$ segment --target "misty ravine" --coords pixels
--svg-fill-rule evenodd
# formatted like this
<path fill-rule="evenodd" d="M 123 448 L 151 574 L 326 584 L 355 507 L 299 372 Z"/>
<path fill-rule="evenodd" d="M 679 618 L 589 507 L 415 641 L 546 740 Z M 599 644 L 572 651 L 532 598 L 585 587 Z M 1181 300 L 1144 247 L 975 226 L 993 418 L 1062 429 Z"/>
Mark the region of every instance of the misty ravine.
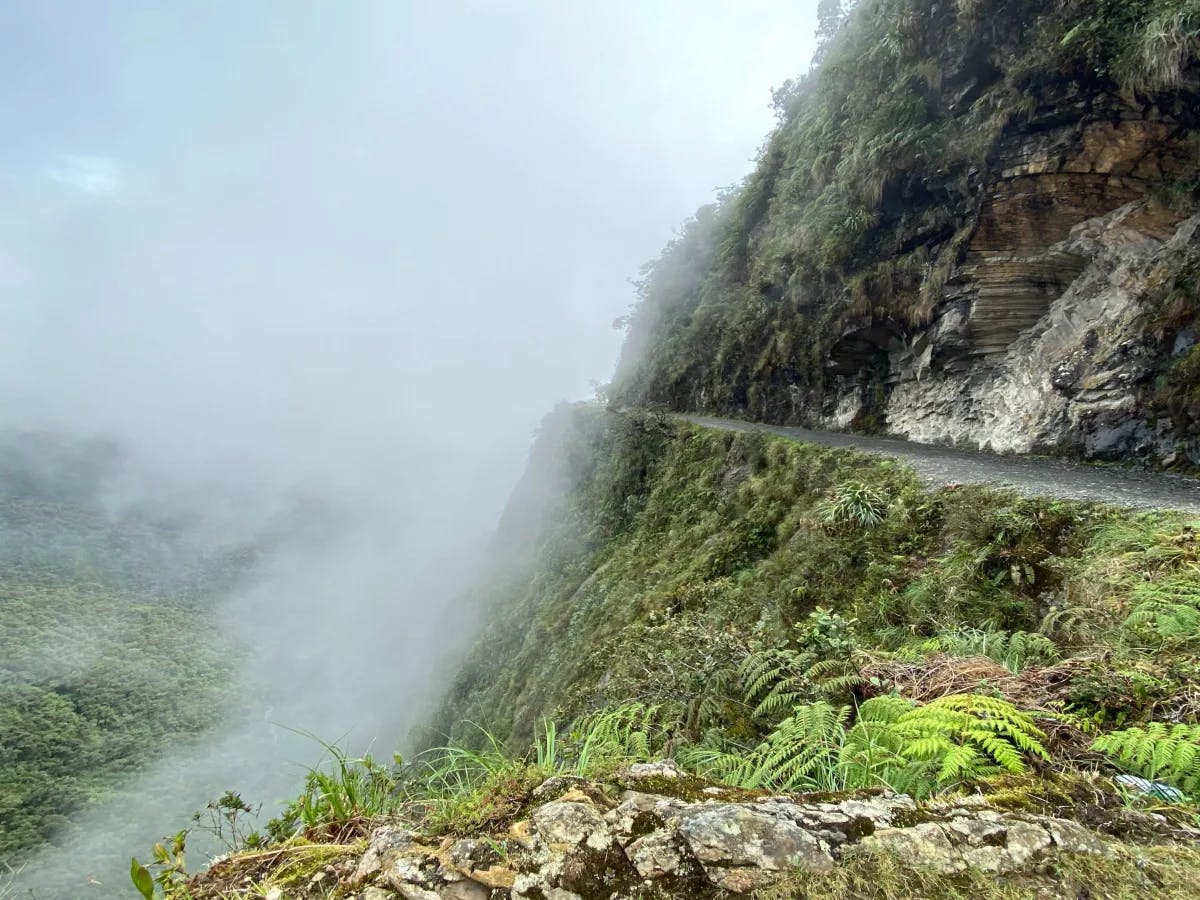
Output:
<path fill-rule="evenodd" d="M 1200 897 L 1200 0 L 845 0 L 604 4 L 183 3 L 163 8 L 106 0 L 70 9 L 21 1 L 0 14 L 13 140 L 0 163 L 0 353 L 0 900 L 139 896 L 146 900 L 785 900 L 1050 900 Z"/>
<path fill-rule="evenodd" d="M 258 828 L 293 799 L 325 752 L 316 737 L 390 762 L 428 712 L 483 617 L 458 599 L 489 556 L 490 537 L 544 412 L 565 397 L 583 397 L 610 366 L 622 337 L 609 326 L 628 303 L 628 279 L 712 186 L 736 181 L 772 119 L 768 91 L 794 73 L 797 47 L 812 46 L 812 10 L 772 0 L 757 20 L 720 1 L 628 11 L 548 2 L 461 4 L 184 2 L 167 9 L 121 0 L 44 3 L 20 0 L 0 8 L 0 119 L 6 139 L 0 154 L 0 707 L 0 897 L 132 897 L 128 858 L 194 822 L 191 815 L 232 789 L 263 810 Z M 188 840 L 193 863 L 222 849 L 199 829 Z"/>

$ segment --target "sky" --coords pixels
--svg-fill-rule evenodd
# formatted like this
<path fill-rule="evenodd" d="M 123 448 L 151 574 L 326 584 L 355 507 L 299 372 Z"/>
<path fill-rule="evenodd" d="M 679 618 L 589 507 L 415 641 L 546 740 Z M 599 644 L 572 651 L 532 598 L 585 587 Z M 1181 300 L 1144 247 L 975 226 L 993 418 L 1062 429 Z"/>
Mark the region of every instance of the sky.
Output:
<path fill-rule="evenodd" d="M 495 506 L 518 474 L 533 427 L 555 401 L 588 395 L 590 381 L 609 378 L 621 337 L 610 325 L 634 299 L 628 282 L 694 209 L 746 174 L 772 120 L 769 90 L 805 68 L 813 47 L 815 2 L 368 2 L 146 2 L 16 0 L 0 6 L 0 413 L 11 424 L 100 432 L 124 439 L 178 473 L 225 474 L 232 467 L 269 481 L 337 480 L 354 489 L 413 466 L 455 464 L 465 493 Z"/>

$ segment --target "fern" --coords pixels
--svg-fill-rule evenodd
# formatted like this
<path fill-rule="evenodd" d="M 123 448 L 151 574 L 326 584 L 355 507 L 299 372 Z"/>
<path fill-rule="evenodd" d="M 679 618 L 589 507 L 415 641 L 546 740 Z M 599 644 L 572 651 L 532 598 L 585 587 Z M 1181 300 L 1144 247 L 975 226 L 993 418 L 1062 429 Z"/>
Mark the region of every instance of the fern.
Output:
<path fill-rule="evenodd" d="M 1190 794 L 1200 792 L 1200 725 L 1170 725 L 1153 721 L 1144 727 L 1133 727 L 1101 735 L 1092 743 L 1092 749 L 1106 754 L 1119 764 L 1133 773 L 1152 780 L 1167 782 Z"/>
<path fill-rule="evenodd" d="M 804 678 L 818 694 L 826 698 L 837 697 L 864 683 L 864 679 L 859 670 L 852 660 L 831 658 L 818 661 L 805 671 Z"/>
<path fill-rule="evenodd" d="M 845 727 L 850 715 L 849 707 L 836 707 L 824 701 L 798 707 L 756 747 L 748 749 L 719 742 L 686 749 L 679 754 L 679 762 L 707 776 L 741 788 L 783 791 L 816 790 L 838 790 L 844 785 L 837 767 L 837 754 L 845 739 Z"/>
<path fill-rule="evenodd" d="M 559 770 L 568 770 L 581 775 L 586 774 L 603 765 L 633 761 L 643 761 L 665 753 L 670 742 L 670 731 L 664 724 L 663 706 L 659 705 L 632 702 L 601 710 L 579 719 L 571 726 L 567 754 L 573 761 L 558 765 Z"/>
<path fill-rule="evenodd" d="M 935 780 L 940 787 L 981 778 L 1001 770 L 1013 773 L 1026 771 L 1026 759 L 1031 756 L 1050 759 L 1042 742 L 1045 736 L 1030 717 L 1008 702 L 997 698 L 970 694 L 943 697 L 903 714 L 892 726 L 906 743 L 899 753 L 912 761 L 936 764 Z"/>
<path fill-rule="evenodd" d="M 1062 657 L 1055 643 L 1043 634 L 1021 631 L 1011 632 L 970 629 L 941 633 L 926 644 L 928 650 L 940 650 L 955 656 L 985 656 L 1005 666 L 1010 672 L 1018 673 L 1031 664 L 1048 664 L 1056 662 Z"/>
<path fill-rule="evenodd" d="M 936 785 L 927 773 L 928 766 L 924 762 L 914 761 L 903 754 L 907 742 L 894 726 L 905 715 L 915 708 L 914 702 L 895 695 L 884 695 L 864 702 L 859 708 L 857 721 L 847 734 L 838 759 L 844 788 L 853 789 L 885 786 L 895 790 L 916 795 L 928 793 Z"/>
<path fill-rule="evenodd" d="M 948 696 L 920 707 L 899 696 L 877 697 L 862 704 L 852 727 L 846 729 L 853 710 L 821 701 L 798 707 L 757 746 L 748 749 L 716 740 L 680 751 L 679 762 L 707 776 L 741 788 L 783 791 L 852 789 L 885 786 L 919 796 L 1002 771 L 1024 773 L 1029 756 L 1048 759 L 1041 732 L 1030 717 L 1004 700 L 976 695 Z"/>
<path fill-rule="evenodd" d="M 744 703 L 753 706 L 753 717 L 773 717 L 796 706 L 798 702 L 811 698 L 811 687 L 805 676 L 806 667 L 801 652 L 787 649 L 768 649 L 749 654 L 739 668 L 739 674 L 744 686 Z"/>
<path fill-rule="evenodd" d="M 1179 645 L 1190 645 L 1200 642 L 1200 567 L 1193 565 L 1181 572 L 1138 583 L 1132 588 L 1131 599 L 1135 605 L 1125 622 L 1126 628 L 1135 634 L 1149 631 L 1155 634 L 1166 644 Z"/>

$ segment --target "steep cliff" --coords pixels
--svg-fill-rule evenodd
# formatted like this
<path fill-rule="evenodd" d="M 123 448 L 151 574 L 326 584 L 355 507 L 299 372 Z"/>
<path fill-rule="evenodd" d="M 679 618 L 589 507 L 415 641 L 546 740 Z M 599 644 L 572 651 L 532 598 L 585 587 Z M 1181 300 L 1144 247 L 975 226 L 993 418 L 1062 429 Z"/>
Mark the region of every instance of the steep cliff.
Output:
<path fill-rule="evenodd" d="M 1200 405 L 1194 389 L 1195 314 L 1200 305 L 1200 237 L 1197 233 L 1200 131 L 1200 5 L 1192 0 L 1112 0 L 1046 3 L 1027 0 L 860 0 L 812 74 L 777 95 L 780 120 L 747 182 L 698 215 L 662 258 L 647 269 L 612 392 L 618 403 L 721 413 L 760 420 L 902 434 L 920 441 L 963 442 L 1005 451 L 1038 451 L 1169 464 L 1200 464 Z"/>
<path fill-rule="evenodd" d="M 655 416 L 583 406 L 556 409 L 540 436 L 496 549 L 511 556 L 475 590 L 488 610 L 482 634 L 448 691 L 423 753 L 395 768 L 340 754 L 308 776 L 303 794 L 245 848 L 189 879 L 175 850 L 158 852 L 155 870 L 167 898 L 304 897 L 349 900 L 612 900 L 731 897 L 944 898 L 1035 900 L 1060 896 L 1189 898 L 1200 889 L 1200 833 L 1195 827 L 1200 771 L 1197 611 L 1200 607 L 1200 540 L 1190 518 L 1031 498 L 985 488 L 929 487 L 894 462 L 759 434 L 713 431 Z M 217 807 L 235 827 L 241 797 Z"/>

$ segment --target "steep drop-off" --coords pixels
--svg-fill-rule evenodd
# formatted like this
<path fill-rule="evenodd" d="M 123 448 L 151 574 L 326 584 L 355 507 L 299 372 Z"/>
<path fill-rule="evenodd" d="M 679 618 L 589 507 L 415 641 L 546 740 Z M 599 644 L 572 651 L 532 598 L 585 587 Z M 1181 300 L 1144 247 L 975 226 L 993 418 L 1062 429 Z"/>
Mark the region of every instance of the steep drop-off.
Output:
<path fill-rule="evenodd" d="M 618 402 L 830 428 L 889 432 L 928 442 L 962 442 L 1003 451 L 1037 451 L 1168 464 L 1200 464 L 1194 318 L 1200 305 L 1200 239 L 1195 218 L 1200 142 L 1200 6 L 1191 0 L 1103 0 L 1099 2 L 861 0 L 832 39 L 821 66 L 777 96 L 780 121 L 747 182 L 704 211 L 647 271 L 612 391 Z"/>
<path fill-rule="evenodd" d="M 1063 618 L 1063 651 L 1079 657 L 1057 700 L 1095 715 L 1122 708 L 1121 718 L 1156 717 L 1159 702 L 1200 709 L 1200 698 L 1189 684 L 1195 658 L 1163 655 L 1150 694 L 1141 695 L 1105 659 L 1142 580 L 1178 572 L 1195 591 L 1193 560 L 1200 551 L 1186 515 L 1138 513 L 1071 502 L 1029 498 L 982 487 L 926 488 L 911 470 L 889 460 L 757 434 L 710 431 L 651 415 L 619 415 L 584 406 L 560 409 L 545 430 L 533 459 L 558 461 L 553 477 L 562 492 L 538 494 L 545 516 L 525 514 L 521 557 L 506 574 L 479 585 L 489 602 L 488 624 L 450 690 L 436 732 L 477 741 L 477 724 L 515 747 L 531 740 L 543 715 L 565 720 L 599 707 L 636 700 L 671 708 L 694 740 L 714 726 L 753 736 L 759 725 L 740 705 L 738 669 L 754 652 L 812 641 L 810 662 L 849 651 L 849 640 L 873 651 L 940 647 L 938 635 L 973 630 L 1053 634 Z M 838 501 L 856 496 L 867 525 L 838 524 Z M 1167 570 L 1151 561 L 1161 552 L 1171 560 Z"/>

